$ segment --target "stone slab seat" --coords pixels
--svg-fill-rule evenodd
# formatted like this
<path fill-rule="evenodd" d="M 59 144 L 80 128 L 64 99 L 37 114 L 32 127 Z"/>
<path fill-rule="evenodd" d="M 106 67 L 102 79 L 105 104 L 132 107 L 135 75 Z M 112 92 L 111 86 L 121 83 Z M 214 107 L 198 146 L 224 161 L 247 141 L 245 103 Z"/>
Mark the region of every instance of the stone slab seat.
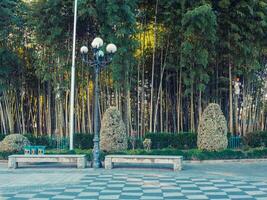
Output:
<path fill-rule="evenodd" d="M 113 163 L 125 163 L 144 164 L 173 164 L 173 170 L 175 171 L 182 170 L 182 165 L 183 157 L 181 156 L 168 156 L 148 155 L 107 155 L 109 156 L 105 156 L 105 169 L 112 169 L 113 167 Z"/>
<path fill-rule="evenodd" d="M 86 166 L 86 156 L 84 155 L 12 155 L 8 157 L 8 167 L 14 169 L 18 167 L 18 163 L 49 163 L 53 162 L 68 163 L 77 163 L 77 168 L 85 168 Z"/>

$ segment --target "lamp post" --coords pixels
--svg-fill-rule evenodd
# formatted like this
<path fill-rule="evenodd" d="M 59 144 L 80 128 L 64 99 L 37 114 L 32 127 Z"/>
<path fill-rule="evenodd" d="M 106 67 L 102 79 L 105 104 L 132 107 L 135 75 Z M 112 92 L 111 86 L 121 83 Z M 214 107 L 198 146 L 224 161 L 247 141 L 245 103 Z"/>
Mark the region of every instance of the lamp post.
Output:
<path fill-rule="evenodd" d="M 96 37 L 91 44 L 93 53 L 93 59 L 89 61 L 88 54 L 88 47 L 84 46 L 82 46 L 80 50 L 82 57 L 82 61 L 87 64 L 94 68 L 94 136 L 93 143 L 94 141 L 93 158 L 94 156 L 93 163 L 93 167 L 96 168 L 100 168 L 101 166 L 100 160 L 99 133 L 99 104 L 98 106 L 99 98 L 99 89 L 98 82 L 100 70 L 104 68 L 111 63 L 113 54 L 117 51 L 117 47 L 113 44 L 112 43 L 107 45 L 106 49 L 107 55 L 105 55 L 101 48 L 103 45 L 103 41 L 100 37 Z"/>

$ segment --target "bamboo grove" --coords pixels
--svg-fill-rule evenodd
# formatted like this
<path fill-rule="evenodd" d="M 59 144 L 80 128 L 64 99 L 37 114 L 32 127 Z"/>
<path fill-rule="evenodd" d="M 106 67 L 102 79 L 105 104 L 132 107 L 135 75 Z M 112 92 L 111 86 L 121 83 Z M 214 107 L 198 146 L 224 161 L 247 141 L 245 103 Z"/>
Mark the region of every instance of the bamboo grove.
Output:
<path fill-rule="evenodd" d="M 93 133 L 93 72 L 90 67 L 82 64 L 78 49 L 83 45 L 89 46 L 94 36 L 100 36 L 107 42 L 113 42 L 119 47 L 111 66 L 102 71 L 100 77 L 100 97 L 99 108 L 101 116 L 109 106 L 116 106 L 122 114 L 129 135 L 136 134 L 141 137 L 147 132 L 171 132 L 196 131 L 203 109 L 211 102 L 219 103 L 227 119 L 229 132 L 242 135 L 255 130 L 266 130 L 266 98 L 267 14 L 267 0 L 261 0 L 107 0 L 78 0 L 75 109 L 75 132 L 84 133 Z M 68 136 L 71 56 L 73 24 L 73 0 L 0 0 L 0 133 L 33 133 L 37 135 L 53 135 Z"/>

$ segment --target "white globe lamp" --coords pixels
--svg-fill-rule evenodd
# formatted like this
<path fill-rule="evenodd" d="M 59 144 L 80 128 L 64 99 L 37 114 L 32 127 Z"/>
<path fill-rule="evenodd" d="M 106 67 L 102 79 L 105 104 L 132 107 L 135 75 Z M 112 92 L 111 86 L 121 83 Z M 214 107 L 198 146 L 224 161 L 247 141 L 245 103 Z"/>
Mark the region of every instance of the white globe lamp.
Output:
<path fill-rule="evenodd" d="M 88 47 L 84 46 L 82 46 L 80 50 L 81 54 L 87 54 L 88 52 Z"/>
<path fill-rule="evenodd" d="M 115 53 L 117 50 L 117 48 L 115 44 L 111 43 L 107 45 L 106 50 L 108 53 Z"/>
<path fill-rule="evenodd" d="M 100 37 L 96 37 L 92 42 L 91 44 L 92 48 L 96 48 L 97 49 L 103 46 L 103 41 Z"/>

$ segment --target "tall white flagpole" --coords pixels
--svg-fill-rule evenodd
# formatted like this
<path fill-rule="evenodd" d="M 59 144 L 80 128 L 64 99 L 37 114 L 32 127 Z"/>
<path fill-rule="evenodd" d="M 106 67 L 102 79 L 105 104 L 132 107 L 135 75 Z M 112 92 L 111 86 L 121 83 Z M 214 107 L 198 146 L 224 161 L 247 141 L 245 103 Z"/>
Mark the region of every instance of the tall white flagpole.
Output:
<path fill-rule="evenodd" d="M 74 11 L 74 19 L 73 36 L 73 43 L 72 60 L 71 77 L 71 84 L 70 101 L 70 115 L 69 130 L 70 144 L 69 149 L 72 150 L 73 150 L 73 141 L 74 123 L 74 106 L 75 82 L 75 55 L 76 37 L 76 33 L 77 15 L 77 0 L 75 0 Z"/>

